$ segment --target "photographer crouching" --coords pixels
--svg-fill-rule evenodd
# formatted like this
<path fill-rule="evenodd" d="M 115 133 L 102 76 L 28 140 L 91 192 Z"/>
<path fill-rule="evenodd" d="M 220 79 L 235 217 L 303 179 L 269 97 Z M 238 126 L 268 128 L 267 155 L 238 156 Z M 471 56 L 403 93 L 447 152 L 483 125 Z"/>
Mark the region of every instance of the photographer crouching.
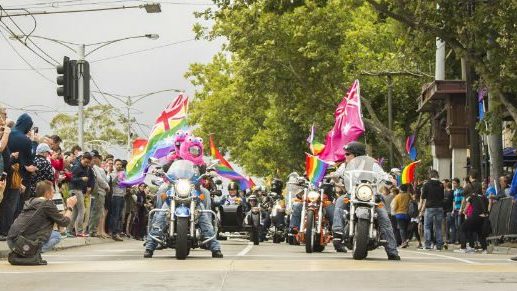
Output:
<path fill-rule="evenodd" d="M 58 244 L 61 238 L 60 233 L 53 230 L 54 224 L 63 227 L 69 224 L 72 213 L 72 209 L 77 202 L 76 196 L 69 198 L 66 202 L 67 208 L 64 214 L 61 214 L 52 200 L 53 196 L 53 186 L 51 182 L 47 181 L 42 181 L 36 184 L 36 197 L 30 199 L 25 202 L 22 212 L 16 219 L 10 229 L 7 238 L 8 245 L 11 250 L 8 257 L 9 263 L 13 265 L 45 265 L 48 263 L 41 258 L 41 253 L 51 250 L 54 246 Z"/>

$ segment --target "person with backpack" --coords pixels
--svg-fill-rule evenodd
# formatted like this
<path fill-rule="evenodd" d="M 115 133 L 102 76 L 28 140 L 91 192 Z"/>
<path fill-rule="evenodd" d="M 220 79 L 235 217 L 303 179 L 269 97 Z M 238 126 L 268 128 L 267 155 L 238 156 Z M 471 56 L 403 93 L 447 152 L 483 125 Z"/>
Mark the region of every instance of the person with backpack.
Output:
<path fill-rule="evenodd" d="M 72 208 L 78 200 L 74 197 L 69 198 L 66 202 L 67 208 L 63 215 L 58 210 L 52 199 L 54 194 L 52 181 L 41 181 L 36 186 L 36 190 L 35 197 L 31 198 L 25 202 L 24 207 L 21 213 L 14 222 L 9 231 L 7 239 L 7 244 L 11 251 L 8 256 L 9 263 L 13 265 L 45 265 L 48 263 L 41 258 L 41 254 L 52 249 L 61 239 L 59 232 L 53 230 L 54 224 L 61 226 L 65 226 L 69 223 L 72 212 Z"/>
<path fill-rule="evenodd" d="M 407 229 L 408 225 L 410 221 L 410 218 L 408 214 L 409 207 L 409 203 L 411 199 L 410 195 L 408 192 L 408 184 L 404 184 L 400 186 L 400 190 L 399 194 L 397 194 L 393 200 L 391 210 L 394 218 L 396 219 L 398 231 L 400 232 L 401 242 L 401 248 L 408 248 Z"/>

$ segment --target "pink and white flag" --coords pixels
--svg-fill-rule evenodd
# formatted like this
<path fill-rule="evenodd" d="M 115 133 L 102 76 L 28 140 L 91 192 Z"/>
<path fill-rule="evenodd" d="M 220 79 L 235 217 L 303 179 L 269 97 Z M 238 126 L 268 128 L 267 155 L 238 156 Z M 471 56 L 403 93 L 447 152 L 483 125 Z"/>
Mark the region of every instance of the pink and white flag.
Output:
<path fill-rule="evenodd" d="M 323 151 L 319 156 L 321 160 L 334 162 L 342 160 L 345 158 L 343 147 L 350 142 L 355 141 L 364 133 L 365 129 L 362 119 L 360 96 L 360 90 L 359 81 L 355 80 L 352 86 L 347 93 L 347 94 L 338 106 L 335 112 L 335 124 L 331 131 L 327 134 L 326 139 L 325 147 Z"/>

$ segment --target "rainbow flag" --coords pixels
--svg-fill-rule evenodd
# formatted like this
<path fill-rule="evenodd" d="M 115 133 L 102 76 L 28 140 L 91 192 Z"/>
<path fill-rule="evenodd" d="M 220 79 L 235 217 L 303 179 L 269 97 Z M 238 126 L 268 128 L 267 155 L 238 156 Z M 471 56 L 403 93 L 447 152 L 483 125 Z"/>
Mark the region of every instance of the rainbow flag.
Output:
<path fill-rule="evenodd" d="M 170 149 L 174 146 L 174 136 L 177 130 L 187 127 L 186 119 L 188 110 L 188 97 L 180 95 L 171 103 L 167 107 L 158 117 L 146 143 L 141 141 L 137 142 L 138 150 L 134 148 L 132 156 L 126 168 L 127 178 L 121 185 L 129 187 L 143 182 L 147 171 L 149 167 L 149 158 L 161 158 L 168 153 Z"/>
<path fill-rule="evenodd" d="M 224 158 L 215 145 L 212 135 L 210 135 L 210 148 L 211 156 L 220 162 L 214 167 L 217 174 L 225 178 L 235 181 L 239 182 L 240 186 L 242 190 L 251 188 L 254 184 L 252 180 L 246 178 L 235 171 L 228 161 Z"/>
<path fill-rule="evenodd" d="M 320 159 L 316 156 L 306 153 L 306 173 L 309 180 L 313 185 L 317 186 L 318 184 L 323 178 L 329 165 L 329 164 Z"/>
<path fill-rule="evenodd" d="M 421 161 L 420 160 L 411 163 L 402 169 L 401 175 L 399 178 L 399 185 L 408 184 L 412 183 L 414 181 L 416 168 L 417 166 Z"/>
<path fill-rule="evenodd" d="M 318 155 L 324 150 L 325 146 L 325 145 L 315 140 L 315 125 L 313 124 L 311 128 L 311 132 L 308 138 L 307 139 L 307 143 L 309 144 L 309 148 L 312 154 L 314 155 Z"/>

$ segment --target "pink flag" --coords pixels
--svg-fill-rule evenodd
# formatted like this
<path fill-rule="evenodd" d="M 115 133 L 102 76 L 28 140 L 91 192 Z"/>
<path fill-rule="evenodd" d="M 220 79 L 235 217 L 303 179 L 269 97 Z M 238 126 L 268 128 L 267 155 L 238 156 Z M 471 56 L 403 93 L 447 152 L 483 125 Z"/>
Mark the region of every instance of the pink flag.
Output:
<path fill-rule="evenodd" d="M 344 158 L 344 152 L 343 147 L 350 142 L 355 141 L 363 134 L 365 129 L 362 119 L 360 99 L 360 93 L 359 82 L 357 79 L 351 87 L 344 98 L 338 106 L 335 112 L 335 123 L 333 129 L 327 134 L 325 147 L 323 151 L 319 156 L 320 159 L 333 162 L 343 160 Z"/>

